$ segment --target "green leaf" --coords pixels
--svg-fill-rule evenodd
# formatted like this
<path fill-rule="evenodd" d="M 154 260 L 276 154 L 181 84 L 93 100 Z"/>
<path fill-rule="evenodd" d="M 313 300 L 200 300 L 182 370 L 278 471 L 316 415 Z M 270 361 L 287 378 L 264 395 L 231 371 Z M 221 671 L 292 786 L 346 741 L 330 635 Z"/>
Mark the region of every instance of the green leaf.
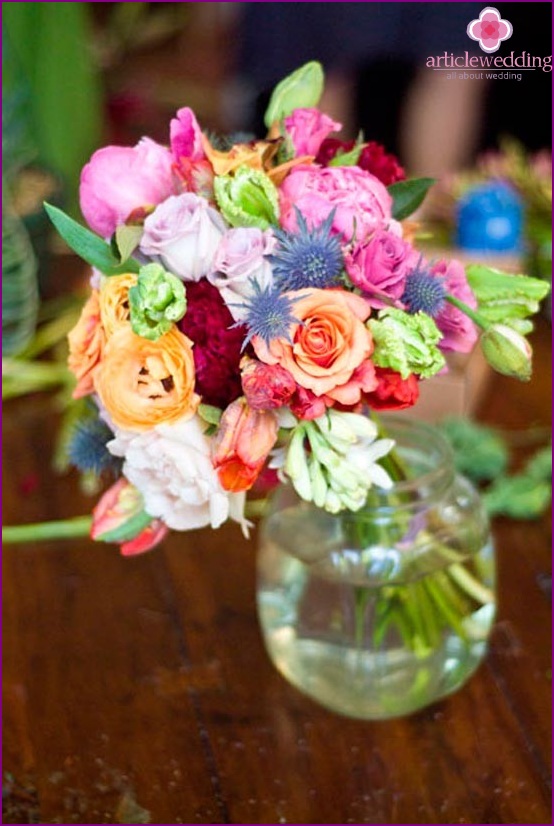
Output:
<path fill-rule="evenodd" d="M 466 275 L 470 286 L 477 300 L 480 313 L 490 322 L 498 322 L 511 325 L 524 335 L 528 330 L 528 325 L 522 327 L 521 320 L 539 311 L 540 303 L 550 291 L 550 284 L 543 280 L 521 274 L 507 273 L 497 269 L 478 264 L 471 264 L 466 269 Z"/>
<path fill-rule="evenodd" d="M 328 166 L 352 166 L 356 165 L 358 161 L 365 144 L 358 144 L 351 149 L 350 151 L 341 153 L 339 152 L 328 164 Z"/>
<path fill-rule="evenodd" d="M 400 221 L 406 218 L 414 212 L 421 204 L 431 186 L 435 183 L 435 179 L 431 178 L 419 178 L 398 182 L 389 186 L 388 190 L 393 199 L 393 205 L 392 212 L 393 218 Z"/>
<path fill-rule="evenodd" d="M 132 254 L 140 242 L 143 234 L 143 227 L 135 225 L 120 225 L 115 232 L 115 240 L 120 259 L 123 262 L 130 258 Z"/>
<path fill-rule="evenodd" d="M 61 210 L 45 202 L 44 207 L 50 219 L 63 239 L 82 259 L 108 276 L 134 272 L 138 273 L 140 268 L 139 262 L 131 258 L 122 263 L 113 252 L 109 244 L 68 216 Z"/>
<path fill-rule="evenodd" d="M 515 475 L 499 477 L 483 495 L 485 506 L 490 516 L 503 515 L 518 519 L 533 519 L 538 517 L 548 506 L 551 500 L 551 487 L 550 483 L 536 479 L 523 473 Z"/>
<path fill-rule="evenodd" d="M 454 453 L 455 466 L 458 471 L 474 481 L 492 480 L 500 475 L 507 467 L 509 458 L 507 445 L 501 434 L 492 428 L 476 423 L 465 417 L 447 417 L 439 424 L 439 428 L 449 441 Z"/>
<path fill-rule="evenodd" d="M 289 115 L 295 108 L 307 108 L 316 106 L 323 92 L 324 80 L 324 74 L 321 64 L 316 61 L 310 61 L 296 70 L 279 82 L 273 91 L 264 118 L 264 123 L 268 129 L 276 122 Z"/>
<path fill-rule="evenodd" d="M 214 425 L 219 425 L 220 419 L 221 421 L 222 412 L 220 409 L 212 405 L 204 404 L 200 404 L 198 409 L 198 413 L 203 420 L 209 424 Z"/>

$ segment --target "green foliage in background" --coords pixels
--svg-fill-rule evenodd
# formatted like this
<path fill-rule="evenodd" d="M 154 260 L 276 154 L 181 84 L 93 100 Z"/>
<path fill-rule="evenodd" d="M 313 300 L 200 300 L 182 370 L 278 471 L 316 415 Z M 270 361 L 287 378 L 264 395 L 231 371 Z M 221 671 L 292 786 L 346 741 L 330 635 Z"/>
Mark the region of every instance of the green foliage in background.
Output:
<path fill-rule="evenodd" d="M 505 516 L 516 519 L 533 519 L 539 517 L 550 504 L 552 491 L 552 445 L 540 448 L 517 473 L 507 473 L 510 456 L 509 436 L 491 427 L 484 426 L 462 417 L 448 417 L 439 426 L 453 448 L 456 469 L 477 484 L 487 484 L 483 489 L 483 500 L 489 516 Z M 533 437 L 533 430 L 521 432 L 523 436 Z"/>
<path fill-rule="evenodd" d="M 3 38 L 9 42 L 8 56 L 3 58 L 3 95 L 7 93 L 6 82 L 17 82 L 17 75 L 21 72 L 29 91 L 28 127 L 37 151 L 39 161 L 61 175 L 68 189 L 68 205 L 73 212 L 77 203 L 77 185 L 81 168 L 101 141 L 102 117 L 101 83 L 91 51 L 91 34 L 88 4 L 79 2 L 9 2 L 3 4 Z"/>

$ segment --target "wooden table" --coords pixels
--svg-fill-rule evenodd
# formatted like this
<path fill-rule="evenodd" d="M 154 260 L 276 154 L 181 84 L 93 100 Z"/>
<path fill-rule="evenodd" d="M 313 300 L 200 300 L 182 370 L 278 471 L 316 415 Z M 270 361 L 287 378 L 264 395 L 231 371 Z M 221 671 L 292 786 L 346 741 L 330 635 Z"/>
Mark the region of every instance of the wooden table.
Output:
<path fill-rule="evenodd" d="M 157 552 L 124 560 L 113 547 L 81 540 L 4 548 L 4 772 L 7 776 L 5 823 L 514 823 L 549 823 L 550 691 L 549 519 L 527 523 L 499 520 L 494 524 L 499 556 L 499 616 L 486 662 L 462 691 L 431 708 L 401 721 L 366 723 L 344 719 L 320 708 L 287 684 L 272 667 L 263 649 L 255 611 L 255 537 L 246 543 L 236 526 L 172 535 Z M 35 396 L 6 404 L 4 428 L 4 523 L 66 517 L 88 512 L 92 502 L 78 491 L 76 474 L 57 478 L 49 468 L 56 417 L 47 398 Z M 480 410 L 480 419 L 510 428 L 550 422 L 550 328 L 542 321 L 535 335 L 536 372 L 528 386 L 495 375 Z"/>

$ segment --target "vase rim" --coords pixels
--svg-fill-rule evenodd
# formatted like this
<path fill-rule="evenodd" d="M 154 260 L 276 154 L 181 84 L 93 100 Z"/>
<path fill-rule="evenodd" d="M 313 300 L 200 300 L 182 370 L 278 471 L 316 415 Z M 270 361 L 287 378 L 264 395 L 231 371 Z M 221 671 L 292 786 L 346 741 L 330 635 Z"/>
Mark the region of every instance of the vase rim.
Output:
<path fill-rule="evenodd" d="M 406 418 L 396 415 L 383 415 L 382 420 L 386 436 L 393 438 L 400 449 L 411 446 L 427 456 L 428 468 L 409 479 L 395 482 L 392 489 L 373 487 L 371 490 L 376 500 L 367 507 L 372 509 L 408 508 L 437 496 L 451 485 L 455 476 L 454 456 L 451 446 L 437 427 L 413 418 Z M 404 496 L 407 501 L 393 504 L 389 501 L 392 493 Z M 353 518 L 361 516 L 359 511 L 350 513 Z M 348 512 L 343 512 L 343 516 L 349 517 Z"/>

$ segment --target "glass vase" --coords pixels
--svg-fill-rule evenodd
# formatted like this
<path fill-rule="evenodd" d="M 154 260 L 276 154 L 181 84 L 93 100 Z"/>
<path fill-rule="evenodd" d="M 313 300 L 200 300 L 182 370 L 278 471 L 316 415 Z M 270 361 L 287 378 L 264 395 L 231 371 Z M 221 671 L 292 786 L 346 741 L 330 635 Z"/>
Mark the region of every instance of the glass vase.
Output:
<path fill-rule="evenodd" d="M 409 714 L 460 688 L 483 660 L 495 612 L 495 578 L 494 555 L 488 520 L 478 493 L 466 479 L 456 474 L 449 445 L 436 430 L 409 419 L 385 419 L 386 433 L 396 440 L 396 459 L 406 478 L 388 491 L 374 489 L 363 510 L 332 515 L 300 499 L 289 485 L 278 488 L 260 527 L 258 574 L 258 606 L 260 623 L 269 656 L 282 675 L 307 695 L 336 712 L 361 719 L 382 719 Z"/>

